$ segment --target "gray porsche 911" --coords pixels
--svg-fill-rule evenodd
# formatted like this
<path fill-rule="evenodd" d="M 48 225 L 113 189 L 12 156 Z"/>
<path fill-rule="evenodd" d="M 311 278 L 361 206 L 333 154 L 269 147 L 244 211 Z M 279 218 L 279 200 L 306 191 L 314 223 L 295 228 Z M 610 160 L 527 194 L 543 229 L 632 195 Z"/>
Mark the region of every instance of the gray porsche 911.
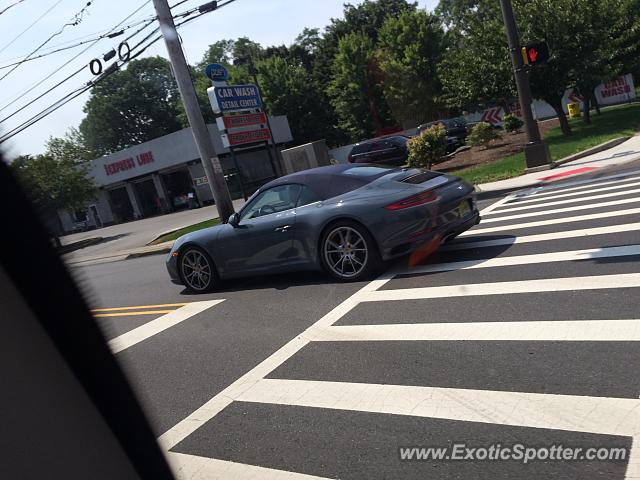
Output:
<path fill-rule="evenodd" d="M 227 223 L 184 235 L 175 242 L 167 260 L 167 268 L 172 281 L 196 292 L 211 291 L 222 279 L 296 270 L 324 270 L 339 281 L 357 281 L 368 277 L 385 261 L 409 253 L 430 242 L 448 240 L 480 222 L 473 187 L 457 177 L 417 168 L 403 168 L 366 164 L 346 164 L 310 169 L 279 178 L 265 185 L 252 195 L 238 213 L 233 214 Z"/>

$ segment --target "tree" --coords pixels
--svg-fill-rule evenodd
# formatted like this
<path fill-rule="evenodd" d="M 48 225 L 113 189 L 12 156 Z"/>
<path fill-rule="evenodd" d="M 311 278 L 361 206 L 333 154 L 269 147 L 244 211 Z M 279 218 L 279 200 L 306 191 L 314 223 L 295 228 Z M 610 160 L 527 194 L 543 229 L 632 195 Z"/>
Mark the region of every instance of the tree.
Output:
<path fill-rule="evenodd" d="M 581 33 L 577 54 L 580 58 L 573 68 L 573 72 L 575 85 L 584 98 L 583 118 L 586 124 L 590 123 L 590 105 L 596 102 L 594 90 L 603 81 L 616 76 L 616 66 L 614 62 L 617 45 L 612 35 L 619 23 L 619 19 L 624 13 L 623 3 L 618 0 L 580 0 L 585 8 L 578 8 L 574 15 L 574 24 L 578 25 Z M 583 2 L 588 1 L 588 5 Z"/>
<path fill-rule="evenodd" d="M 151 57 L 131 61 L 126 70 L 119 71 L 107 77 L 93 88 L 91 95 L 84 107 L 85 117 L 80 125 L 80 131 L 86 142 L 87 149 L 91 151 L 93 157 L 105 155 L 179 130 L 181 125 L 177 117 L 178 111 L 179 97 L 176 84 L 172 75 L 169 62 L 162 57 Z"/>
<path fill-rule="evenodd" d="M 566 89 L 575 84 L 575 78 L 573 68 L 580 60 L 580 42 L 584 31 L 583 26 L 575 21 L 576 8 L 593 8 L 590 0 L 518 0 L 514 5 L 515 14 L 519 24 L 522 43 L 535 40 L 545 40 L 548 44 L 551 55 L 548 61 L 531 69 L 530 78 L 531 87 L 534 98 L 539 98 L 547 102 L 555 111 L 559 120 L 562 132 L 566 135 L 571 135 L 571 129 L 562 104 L 562 100 Z"/>
<path fill-rule="evenodd" d="M 622 12 L 617 19 L 611 38 L 614 43 L 614 55 L 612 63 L 615 68 L 616 75 L 621 75 L 630 73 L 637 77 L 640 76 L 640 0 L 623 0 L 619 6 Z"/>
<path fill-rule="evenodd" d="M 55 160 L 60 161 L 67 160 L 74 163 L 83 163 L 93 159 L 92 152 L 86 148 L 86 143 L 80 131 L 76 127 L 71 127 L 67 133 L 62 137 L 50 137 L 46 144 L 46 150 L 48 155 L 52 156 Z"/>
<path fill-rule="evenodd" d="M 378 63 L 384 75 L 383 84 L 384 95 L 395 118 L 407 128 L 439 116 L 447 110 L 439 101 L 442 91 L 437 69 L 446 48 L 446 37 L 439 19 L 423 10 L 402 12 L 398 17 L 388 17 L 378 35 Z"/>
<path fill-rule="evenodd" d="M 387 17 L 395 17 L 406 11 L 416 9 L 416 4 L 401 0 L 366 0 L 356 5 L 344 4 L 344 17 L 340 19 L 332 19 L 325 31 L 314 52 L 313 76 L 318 85 L 327 81 L 327 75 L 334 76 L 336 68 L 340 69 L 341 65 L 334 64 L 339 54 L 344 60 L 344 51 L 340 52 L 340 45 L 345 38 L 360 35 L 369 41 L 369 49 L 373 52 L 377 46 L 378 34 Z M 365 85 L 361 84 L 361 88 L 366 89 L 369 96 L 364 98 L 365 103 L 371 102 L 367 111 L 361 104 L 356 107 L 359 113 L 371 117 L 359 123 L 378 124 L 382 127 L 392 125 L 394 122 L 380 86 L 371 91 L 371 85 Z M 371 58 L 367 76 L 376 83 L 373 76 L 381 74 L 375 60 Z M 338 126 L 355 139 L 360 137 L 353 137 L 353 126 L 339 122 Z M 328 92 L 334 104 L 342 102 L 331 94 L 336 90 L 329 88 Z M 373 133 L 374 127 L 359 130 Z M 341 119 L 341 114 L 336 110 L 337 115 Z M 358 78 L 365 78 L 360 74 Z"/>
<path fill-rule="evenodd" d="M 441 0 L 436 12 L 447 26 L 450 37 L 450 47 L 444 55 L 439 68 L 439 77 L 443 87 L 443 101 L 450 107 L 461 110 L 474 110 L 497 104 L 506 107 L 516 95 L 515 85 L 506 36 L 499 2 L 492 0 Z"/>
<path fill-rule="evenodd" d="M 202 69 L 204 69 L 208 63 L 219 63 L 227 65 L 231 65 L 233 61 L 233 54 L 235 41 L 231 39 L 223 39 L 209 45 L 203 57 L 203 59 L 198 66 Z"/>
<path fill-rule="evenodd" d="M 354 141 L 372 136 L 374 129 L 373 113 L 376 114 L 373 97 L 382 93 L 376 90 L 377 86 L 371 70 L 374 54 L 371 40 L 364 33 L 352 33 L 342 37 L 333 65 L 333 75 L 329 82 L 328 92 L 331 103 L 337 114 L 340 126 Z"/>
<path fill-rule="evenodd" d="M 331 109 L 327 108 L 328 102 L 322 91 L 315 83 L 311 75 L 301 63 L 279 57 L 271 57 L 258 63 L 259 79 L 264 102 L 272 115 L 287 115 L 294 140 L 298 145 L 325 138 L 331 144 L 336 140 Z"/>
<path fill-rule="evenodd" d="M 34 156 L 26 155 L 17 158 L 9 165 L 14 173 L 24 187 L 30 194 L 35 204 L 57 210 L 65 209 L 74 210 L 86 207 L 87 202 L 94 198 L 96 190 L 93 180 L 88 177 L 89 165 L 85 163 L 79 163 L 72 160 L 56 158 L 48 152 L 44 154 Z"/>

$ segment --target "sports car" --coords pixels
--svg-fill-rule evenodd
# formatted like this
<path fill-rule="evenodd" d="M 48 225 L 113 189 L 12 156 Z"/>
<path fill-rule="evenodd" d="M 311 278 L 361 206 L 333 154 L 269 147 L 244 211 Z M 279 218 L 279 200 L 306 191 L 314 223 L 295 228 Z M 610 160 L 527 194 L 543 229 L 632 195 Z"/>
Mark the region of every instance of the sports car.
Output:
<path fill-rule="evenodd" d="M 339 281 L 358 281 L 369 277 L 388 260 L 405 255 L 429 243 L 447 241 L 478 223 L 480 219 L 473 187 L 457 177 L 419 168 L 406 168 L 367 164 L 340 164 L 306 170 L 281 177 L 264 185 L 249 198 L 240 211 L 231 215 L 227 223 L 187 234 L 176 240 L 166 262 L 171 280 L 195 292 L 205 292 L 216 288 L 223 279 L 300 270 L 323 270 Z"/>

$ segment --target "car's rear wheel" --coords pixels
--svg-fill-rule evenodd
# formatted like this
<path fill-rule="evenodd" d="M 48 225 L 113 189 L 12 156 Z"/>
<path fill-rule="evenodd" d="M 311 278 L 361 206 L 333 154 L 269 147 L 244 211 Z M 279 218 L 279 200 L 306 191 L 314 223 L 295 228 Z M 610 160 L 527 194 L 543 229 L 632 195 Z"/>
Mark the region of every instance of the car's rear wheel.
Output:
<path fill-rule="evenodd" d="M 185 286 L 190 290 L 197 293 L 202 293 L 210 291 L 214 288 L 217 282 L 217 274 L 213 263 L 209 255 L 203 250 L 197 247 L 188 247 L 180 254 L 178 266 L 181 278 Z"/>
<path fill-rule="evenodd" d="M 380 258 L 374 240 L 366 229 L 354 222 L 346 221 L 340 221 L 330 226 L 325 232 L 320 243 L 320 254 L 323 266 L 330 275 L 341 281 L 357 281 L 370 277 L 380 264 Z"/>

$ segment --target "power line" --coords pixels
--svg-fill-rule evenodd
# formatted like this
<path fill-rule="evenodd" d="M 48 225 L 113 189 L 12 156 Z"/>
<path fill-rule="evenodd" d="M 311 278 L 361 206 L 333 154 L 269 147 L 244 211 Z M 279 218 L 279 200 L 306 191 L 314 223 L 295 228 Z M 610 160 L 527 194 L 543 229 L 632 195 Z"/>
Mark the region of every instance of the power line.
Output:
<path fill-rule="evenodd" d="M 68 60 L 62 65 L 58 67 L 47 75 L 45 78 L 48 78 L 56 73 L 94 46 L 102 38 L 98 38 L 92 43 L 80 52 Z M 39 80 L 26 90 L 19 93 L 17 97 L 0 109 L 1 112 L 28 94 L 41 84 Z M 87 65 L 83 65 L 82 67 L 54 86 L 45 92 L 40 94 L 40 99 L 82 71 Z M 140 6 L 115 26 L 108 31 L 112 32 L 118 28 L 130 18 L 136 14 L 148 4 L 150 0 L 145 0 Z M 28 107 L 36 99 L 33 99 L 18 110 L 14 112 L 0 121 L 1 123 Z M 125 39 L 125 41 L 141 31 L 148 26 L 151 22 L 146 25 Z"/>
<path fill-rule="evenodd" d="M 3 143 L 41 120 L 82 94 L 89 90 L 109 76 L 118 71 L 121 67 L 140 56 L 145 51 L 163 37 L 161 33 L 149 42 L 140 50 L 119 65 L 117 61 L 112 64 L 96 79 L 91 81 L 66 95 L 26 121 L 11 130 L 0 137 L 0 144 Z M 178 24 L 176 24 L 176 28 L 194 20 L 211 11 L 205 9 L 195 16 L 184 20 Z M 136 48 L 161 29 L 158 27 L 139 42 L 132 49 Z M 229 0 L 217 6 L 218 9 L 237 0 Z M 195 9 L 192 13 L 199 10 Z"/>
<path fill-rule="evenodd" d="M 41 54 L 36 56 L 27 55 L 25 60 L 25 55 L 20 55 L 10 58 L 4 60 L 9 61 L 17 59 L 22 59 L 22 60 L 0 66 L 0 70 L 6 69 L 19 64 L 35 60 L 63 51 L 75 48 L 91 42 L 105 38 L 112 38 L 124 34 L 125 31 L 139 25 L 143 24 L 147 25 L 153 22 L 157 18 L 154 16 L 123 26 L 120 31 L 114 32 L 110 30 L 105 33 L 99 32 L 81 37 L 77 38 L 77 42 L 70 41 L 61 43 L 52 47 Z M 182 0 L 174 5 L 173 8 L 190 0 Z M 178 15 L 183 16 L 193 13 L 191 10 Z"/>
<path fill-rule="evenodd" d="M 66 23 L 56 32 L 53 34 L 28 55 L 20 62 L 15 65 L 12 69 L 1 77 L 0 78 L 0 82 L 9 75 L 19 67 L 23 63 L 36 53 L 51 40 L 55 37 L 63 32 L 67 26 L 77 26 L 82 20 L 84 15 L 93 1 L 88 1 L 86 5 L 78 12 Z"/>
<path fill-rule="evenodd" d="M 15 37 L 8 43 L 0 49 L 0 54 L 7 48 L 11 45 L 34 26 L 58 5 L 64 0 L 58 0 L 48 9 L 35 20 L 27 27 L 20 33 Z"/>
<path fill-rule="evenodd" d="M 17 0 L 17 1 L 4 8 L 4 9 L 0 11 L 0 15 L 4 14 L 7 11 L 13 7 L 25 1 L 26 0 Z"/>
<path fill-rule="evenodd" d="M 156 18 L 151 18 L 122 27 L 120 30 L 115 32 L 111 31 L 93 38 L 80 41 L 74 44 L 48 51 L 39 55 L 35 56 L 16 62 L 0 66 L 0 70 L 6 69 L 19 64 L 35 60 L 48 56 L 52 54 L 71 49 L 76 48 L 85 44 L 106 38 L 114 38 L 124 34 L 126 30 L 130 29 L 143 23 L 147 25 L 151 24 Z"/>

